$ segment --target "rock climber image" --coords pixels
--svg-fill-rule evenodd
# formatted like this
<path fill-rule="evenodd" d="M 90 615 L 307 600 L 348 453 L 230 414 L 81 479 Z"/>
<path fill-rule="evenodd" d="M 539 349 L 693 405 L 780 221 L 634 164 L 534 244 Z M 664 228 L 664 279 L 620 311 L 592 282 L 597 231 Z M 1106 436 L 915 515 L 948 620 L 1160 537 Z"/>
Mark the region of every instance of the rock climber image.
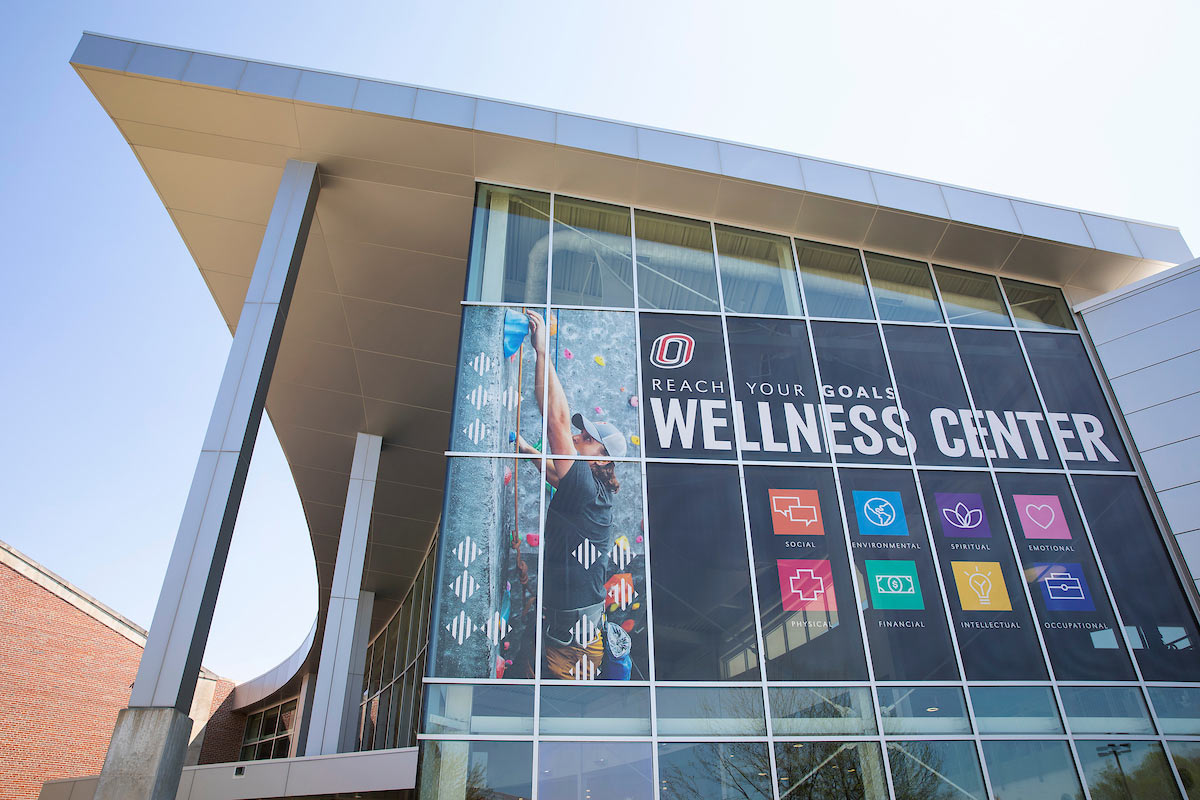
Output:
<path fill-rule="evenodd" d="M 625 436 L 610 422 L 588 419 L 571 411 L 552 359 L 547 357 L 548 333 L 546 321 L 537 312 L 527 311 L 530 339 L 536 355 L 536 396 L 546 422 L 547 452 L 562 458 L 546 458 L 546 480 L 555 490 L 547 508 L 543 541 L 543 677 L 563 679 L 628 678 L 630 637 L 617 625 L 604 625 L 606 555 L 614 544 L 613 501 L 620 488 L 612 459 L 626 455 Z M 541 454 L 521 437 L 517 443 L 522 454 Z"/>

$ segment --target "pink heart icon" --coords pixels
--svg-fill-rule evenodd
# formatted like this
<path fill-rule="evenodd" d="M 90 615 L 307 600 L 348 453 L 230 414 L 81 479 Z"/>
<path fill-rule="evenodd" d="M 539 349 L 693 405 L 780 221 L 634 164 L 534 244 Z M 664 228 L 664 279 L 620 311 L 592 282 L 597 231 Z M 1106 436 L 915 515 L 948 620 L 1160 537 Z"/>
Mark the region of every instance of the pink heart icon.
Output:
<path fill-rule="evenodd" d="M 1050 505 L 1044 504 L 1037 505 L 1031 504 L 1025 505 L 1025 512 L 1028 519 L 1044 530 L 1048 530 L 1055 520 L 1056 516 L 1054 509 Z"/>

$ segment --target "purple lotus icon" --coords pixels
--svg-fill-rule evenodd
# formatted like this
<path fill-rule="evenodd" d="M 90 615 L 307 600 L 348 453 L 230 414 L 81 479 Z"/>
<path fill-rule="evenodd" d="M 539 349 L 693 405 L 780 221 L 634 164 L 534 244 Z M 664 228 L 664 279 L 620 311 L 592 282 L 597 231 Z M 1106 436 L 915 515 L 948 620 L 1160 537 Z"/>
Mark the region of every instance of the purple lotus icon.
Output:
<path fill-rule="evenodd" d="M 936 493 L 935 497 L 938 508 L 944 535 L 949 538 L 991 538 L 990 528 L 983 507 L 982 496 L 976 493 Z"/>

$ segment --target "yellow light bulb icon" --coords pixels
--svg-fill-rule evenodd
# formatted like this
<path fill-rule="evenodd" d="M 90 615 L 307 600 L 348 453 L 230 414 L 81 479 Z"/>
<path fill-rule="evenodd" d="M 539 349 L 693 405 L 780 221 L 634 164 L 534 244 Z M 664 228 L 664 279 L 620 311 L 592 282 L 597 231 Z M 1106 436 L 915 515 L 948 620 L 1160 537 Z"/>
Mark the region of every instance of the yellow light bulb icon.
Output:
<path fill-rule="evenodd" d="M 981 605 L 990 605 L 991 600 L 990 597 L 992 590 L 992 583 L 988 575 L 978 570 L 970 575 L 967 582 L 972 591 L 978 596 Z"/>

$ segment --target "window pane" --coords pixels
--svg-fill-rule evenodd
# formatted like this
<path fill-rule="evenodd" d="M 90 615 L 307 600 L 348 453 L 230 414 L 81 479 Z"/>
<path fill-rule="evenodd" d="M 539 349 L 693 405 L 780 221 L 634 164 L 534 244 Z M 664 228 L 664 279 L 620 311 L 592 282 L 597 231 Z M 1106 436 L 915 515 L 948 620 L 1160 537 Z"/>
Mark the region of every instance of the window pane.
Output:
<path fill-rule="evenodd" d="M 379 695 L 378 704 L 378 709 L 373 742 L 369 743 L 364 742 L 362 749 L 371 749 L 378 750 L 384 748 L 388 731 L 390 726 L 390 718 L 389 713 L 391 706 L 391 696 L 393 689 L 389 687 L 384 689 Z"/>
<path fill-rule="evenodd" d="M 873 319 L 874 317 L 858 250 L 800 240 L 795 240 L 808 314 L 814 317 L 826 317 L 848 319 Z"/>
<path fill-rule="evenodd" d="M 877 688 L 883 725 L 885 734 L 933 734 L 956 733 L 969 734 L 971 731 L 962 690 L 956 687 L 922 686 L 900 687 L 889 686 Z"/>
<path fill-rule="evenodd" d="M 401 674 L 409 665 L 415 656 L 416 644 L 416 625 L 411 624 L 414 607 L 414 601 L 415 591 L 411 591 L 398 613 L 398 634 L 396 668 L 397 675 Z M 416 583 L 420 583 L 419 576 Z"/>
<path fill-rule="evenodd" d="M 948 322 L 952 324 L 1002 326 L 1007 326 L 1011 324 L 995 277 L 942 266 L 934 266 L 933 270 L 941 296 Z"/>
<path fill-rule="evenodd" d="M 1062 728 L 1053 692 L 1049 687 L 970 687 L 970 693 L 979 733 L 994 734 L 1021 733 L 1062 733 Z"/>
<path fill-rule="evenodd" d="M 1066 741 L 1022 741 L 983 741 L 983 748 L 990 780 L 996 798 L 1007 800 L 1018 798 L 1052 798 L 1056 800 L 1083 800 L 1083 794 Z"/>
<path fill-rule="evenodd" d="M 420 773 L 417 783 L 421 800 L 462 800 L 466 798 L 502 797 L 517 800 L 528 800 L 532 794 L 532 742 L 443 741 L 422 741 L 421 746 Z"/>
<path fill-rule="evenodd" d="M 1056 677 L 1061 680 L 1133 680 L 1133 671 L 1116 627 L 1116 623 L 1067 482 L 1062 475 L 1003 473 L 997 476 L 1013 535 Z"/>
<path fill-rule="evenodd" d="M 740 424 L 739 447 L 748 460 L 829 461 L 821 424 L 819 388 L 816 383 L 806 322 L 798 321 L 736 318 L 731 316 L 727 321 L 730 352 L 738 401 L 735 410 L 735 425 Z"/>
<path fill-rule="evenodd" d="M 556 464 L 572 467 L 559 482 L 546 507 L 546 522 L 541 538 L 544 604 L 542 611 L 543 627 L 542 679 L 573 680 L 647 680 L 649 676 L 645 597 L 645 548 L 642 523 L 642 473 L 638 463 L 614 462 L 611 475 L 617 486 L 614 492 L 609 478 L 598 477 L 587 462 L 559 460 Z"/>
<path fill-rule="evenodd" d="M 924 800 L 988 800 L 974 743 L 964 741 L 899 741 L 888 743 L 889 763 L 894 788 L 897 798 L 920 798 Z"/>
<path fill-rule="evenodd" d="M 555 370 L 567 399 L 569 418 L 577 413 L 594 424 L 609 423 L 620 436 L 624 450 L 610 453 L 617 456 L 634 457 L 641 455 L 638 439 L 638 408 L 630 403 L 630 398 L 637 394 L 638 364 L 636 319 L 633 313 L 562 309 L 554 309 L 552 319 L 547 368 Z M 535 414 L 536 423 L 522 430 L 522 437 L 533 443 L 541 434 L 541 414 Z M 533 383 L 536 379 L 536 370 L 524 372 L 523 379 Z M 571 434 L 579 433 L 579 428 L 572 425 Z"/>
<path fill-rule="evenodd" d="M 647 463 L 649 538 L 661 556 L 652 558 L 651 580 L 653 597 L 656 676 L 659 680 L 757 680 L 759 676 L 756 635 L 738 473 L 733 466 Z"/>
<path fill-rule="evenodd" d="M 659 735 L 766 735 L 762 692 L 760 688 L 743 688 L 737 687 L 717 688 L 661 687 L 655 688 Z"/>
<path fill-rule="evenodd" d="M 717 285 L 712 246 L 712 231 L 707 223 L 638 210 L 635 217 L 638 290 L 641 307 L 656 309 L 717 311 Z"/>
<path fill-rule="evenodd" d="M 1072 330 L 1076 328 L 1062 293 L 1056 288 L 1027 283 L 1002 277 L 1001 282 L 1006 294 L 1018 327 L 1024 329 L 1043 329 Z"/>
<path fill-rule="evenodd" d="M 916 440 L 915 458 L 918 464 L 954 466 L 982 466 L 986 463 L 961 375 L 948 332 L 944 328 L 886 325 L 884 331 L 900 401 L 908 420 L 907 426 Z"/>
<path fill-rule="evenodd" d="M 989 474 L 978 472 L 921 472 L 921 484 L 961 654 L 967 680 L 1045 680 L 1047 676 L 1044 660 L 1022 585 L 1024 578 L 1013 556 L 1004 521 Z"/>
<path fill-rule="evenodd" d="M 271 758 L 287 758 L 290 747 L 290 738 L 285 736 L 274 740 L 272 749 Z"/>
<path fill-rule="evenodd" d="M 740 798 L 744 800 L 768 800 L 772 797 L 770 762 L 766 743 L 756 742 L 735 742 L 731 743 L 666 743 L 658 745 L 660 784 L 660 797 L 664 800 L 697 800 L 701 798 Z"/>
<path fill-rule="evenodd" d="M 1200 688 L 1182 688 L 1150 687 L 1149 692 L 1163 734 L 1200 735 Z"/>
<path fill-rule="evenodd" d="M 262 728 L 263 715 L 261 712 L 251 716 L 248 720 L 244 738 L 244 742 L 253 742 L 258 740 L 262 736 L 261 732 Z"/>
<path fill-rule="evenodd" d="M 398 615 L 393 617 L 386 630 L 385 634 L 377 639 L 377 644 L 382 644 L 384 657 L 383 661 L 381 683 L 386 686 L 393 679 L 395 672 L 395 654 L 398 629 Z"/>
<path fill-rule="evenodd" d="M 1137 733 L 1154 734 L 1154 729 L 1147 712 L 1140 690 L 1134 687 L 1061 686 L 1059 691 L 1062 698 L 1064 710 L 1073 733 Z"/>
<path fill-rule="evenodd" d="M 979 437 L 981 446 L 993 457 L 994 466 L 1003 468 L 1014 467 L 1057 468 L 1060 464 L 1053 439 L 1046 427 L 1044 415 L 1015 333 L 1008 331 L 957 328 L 953 331 L 975 406 L 981 414 L 975 425 L 976 431 L 963 431 L 969 437 Z"/>
<path fill-rule="evenodd" d="M 1188 800 L 1200 800 L 1200 742 L 1190 741 L 1170 741 L 1168 745 L 1176 768 L 1185 787 L 1187 794 Z"/>
<path fill-rule="evenodd" d="M 266 738 L 275 736 L 279 714 L 279 708 L 275 707 L 264 712 L 261 734 L 261 738 Z"/>
<path fill-rule="evenodd" d="M 840 462 L 908 464 L 908 446 L 903 425 L 903 415 L 896 405 L 878 330 L 875 324 L 824 322 L 813 322 L 812 331 L 825 401 L 825 408 L 832 439 L 830 446 Z"/>
<path fill-rule="evenodd" d="M 846 469 L 839 472 L 857 577 L 863 596 L 866 628 L 876 680 L 892 681 L 956 680 L 960 677 L 951 641 L 918 495 L 910 471 Z"/>
<path fill-rule="evenodd" d="M 649 687 L 566 685 L 542 686 L 540 710 L 541 716 L 540 733 L 554 735 L 649 735 L 651 731 L 649 715 Z"/>
<path fill-rule="evenodd" d="M 529 441 L 540 439 L 541 424 L 536 387 L 536 353 L 524 337 L 528 321 L 518 308 L 465 307 L 463 313 L 450 449 L 461 452 L 517 453 L 517 444 L 509 441 L 509 433 L 537 431 Z"/>
<path fill-rule="evenodd" d="M 812 688 L 770 687 L 769 692 L 773 729 L 776 736 L 797 735 L 872 735 L 877 731 L 870 690 L 865 687 L 828 687 Z"/>
<path fill-rule="evenodd" d="M 437 734 L 517 734 L 533 732 L 533 687 L 527 685 L 507 686 L 503 685 L 437 684 L 426 684 L 425 693 L 423 732 Z"/>
<path fill-rule="evenodd" d="M 726 310 L 731 312 L 799 316 L 802 310 L 790 242 L 784 237 L 721 226 L 716 226 L 716 235 L 722 290 Z"/>
<path fill-rule="evenodd" d="M 1193 616 L 1137 479 L 1133 477 L 1076 476 L 1075 484 L 1103 565 L 1144 678 L 1153 681 L 1195 681 L 1200 674 L 1200 652 L 1197 647 L 1200 636 Z"/>
<path fill-rule="evenodd" d="M 726 459 L 734 458 L 735 427 L 732 417 L 722 326 L 719 317 L 658 314 L 640 314 L 639 320 L 641 331 L 643 398 L 647 456 Z"/>
<path fill-rule="evenodd" d="M 934 292 L 927 263 L 878 254 L 866 253 L 866 263 L 879 315 L 881 320 L 921 322 L 941 322 L 942 318 Z"/>
<path fill-rule="evenodd" d="M 888 790 L 878 743 L 871 742 L 778 742 L 775 747 L 780 797 L 812 799 L 836 798 L 840 800 L 887 800 Z"/>
<path fill-rule="evenodd" d="M 1075 743 L 1092 800 L 1111 798 L 1125 800 L 1162 800 L 1181 797 L 1161 745 L 1156 742 L 1135 741 L 1115 742 L 1100 740 L 1081 740 Z"/>
<path fill-rule="evenodd" d="M 554 203 L 553 269 L 551 302 L 555 304 L 631 308 L 633 304 L 633 275 L 631 241 L 631 216 L 628 208 L 557 196 Z"/>
<path fill-rule="evenodd" d="M 539 746 L 539 770 L 538 781 L 539 797 L 543 800 L 579 800 L 584 797 L 593 800 L 652 800 L 654 793 L 651 747 L 649 743 L 632 743 L 591 741 L 587 742 L 542 742 Z"/>
<path fill-rule="evenodd" d="M 294 727 L 297 703 L 294 699 L 282 705 L 280 715 L 278 726 L 278 733 L 282 734 L 290 732 Z"/>
<path fill-rule="evenodd" d="M 549 234 L 550 196 L 543 193 L 481 185 L 477 192 L 474 215 L 467 295 L 467 300 L 537 304 L 545 304 L 547 268 L 549 257 Z"/>
<path fill-rule="evenodd" d="M 745 466 L 745 478 L 765 649 L 768 680 L 867 680 L 866 664 L 832 471 L 827 469 Z"/>
<path fill-rule="evenodd" d="M 1071 468 L 1092 470 L 1132 470 L 1114 421 L 1080 337 L 1055 334 L 1026 334 L 1022 335 L 1033 371 L 1049 413 L 1049 431 L 1064 452 L 1064 459 Z"/>
<path fill-rule="evenodd" d="M 439 542 L 437 592 L 432 629 L 434 644 L 432 676 L 468 678 L 532 678 L 536 628 L 537 540 L 540 510 L 545 485 L 539 460 L 464 457 L 447 460 L 446 500 Z"/>

